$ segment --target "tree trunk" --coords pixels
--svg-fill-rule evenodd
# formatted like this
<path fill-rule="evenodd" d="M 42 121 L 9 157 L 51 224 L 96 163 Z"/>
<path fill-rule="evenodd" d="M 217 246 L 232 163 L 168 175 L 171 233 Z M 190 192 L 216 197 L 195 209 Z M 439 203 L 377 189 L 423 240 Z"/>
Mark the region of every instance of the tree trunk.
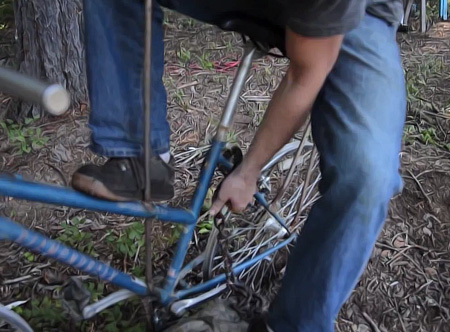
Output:
<path fill-rule="evenodd" d="M 82 0 L 15 0 L 14 5 L 16 34 L 18 47 L 17 57 L 20 71 L 34 77 L 43 79 L 50 82 L 58 82 L 68 90 L 72 97 L 72 107 L 87 100 L 87 91 L 85 69 L 83 37 Z M 17 115 L 20 117 L 39 114 L 41 111 L 38 105 L 32 105 L 26 102 L 20 102 Z"/>

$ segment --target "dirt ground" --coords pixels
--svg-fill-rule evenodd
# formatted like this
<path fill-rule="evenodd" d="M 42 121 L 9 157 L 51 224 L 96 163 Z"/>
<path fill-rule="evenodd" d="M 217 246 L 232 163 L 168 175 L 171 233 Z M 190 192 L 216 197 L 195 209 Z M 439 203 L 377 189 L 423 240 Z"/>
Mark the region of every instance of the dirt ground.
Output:
<path fill-rule="evenodd" d="M 392 201 L 387 221 L 364 275 L 337 319 L 336 331 L 368 332 L 391 331 L 450 331 L 450 23 L 437 23 L 424 35 L 413 33 L 399 35 L 408 89 L 408 113 L 402 157 L 403 192 Z M 165 20 L 166 34 L 166 74 L 164 80 L 169 96 L 168 108 L 172 132 L 172 151 L 176 159 L 177 173 L 175 205 L 187 205 L 205 150 L 212 137 L 242 51 L 241 39 L 238 35 L 220 32 L 215 28 L 171 13 Z M 137 301 L 112 308 L 96 319 L 79 324 L 72 323 L 62 316 L 58 299 L 60 285 L 77 272 L 42 257 L 36 256 L 8 243 L 0 242 L 0 303 L 6 304 L 16 300 L 31 300 L 17 309 L 40 331 L 141 331 L 142 311 Z M 135 220 L 116 215 L 94 213 L 78 209 L 47 206 L 1 197 L 0 213 L 22 224 L 73 245 L 127 271 L 142 275 L 142 244 L 130 235 L 130 225 L 140 224 Z M 25 148 L 12 139 L 5 127 L 0 134 L 0 171 L 20 173 L 26 178 L 68 186 L 72 174 L 79 165 L 89 162 L 102 162 L 101 158 L 89 152 L 88 106 L 82 105 L 62 117 L 32 120 L 21 129 L 28 143 Z M 271 96 L 286 68 L 287 60 L 266 57 L 256 61 L 247 81 L 234 128 L 228 139 L 247 148 Z M 155 274 L 162 274 L 177 238 L 178 228 L 155 223 L 155 263 Z M 112 287 L 86 277 L 95 298 L 110 293 Z M 205 236 L 199 235 L 194 247 L 200 247 Z M 8 106 L 9 98 L 3 96 L 3 108 Z M 12 124 L 2 120 L 10 130 Z"/>

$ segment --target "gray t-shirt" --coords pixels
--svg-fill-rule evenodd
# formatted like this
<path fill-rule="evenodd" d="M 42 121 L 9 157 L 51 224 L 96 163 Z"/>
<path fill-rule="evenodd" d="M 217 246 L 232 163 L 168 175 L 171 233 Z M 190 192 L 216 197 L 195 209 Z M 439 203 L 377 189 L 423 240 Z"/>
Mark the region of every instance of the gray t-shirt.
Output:
<path fill-rule="evenodd" d="M 403 9 L 402 0 L 279 0 L 284 8 L 284 20 L 287 26 L 295 32 L 307 36 L 316 37 L 343 34 L 357 27 L 366 12 L 370 14 L 383 19 L 392 24 L 397 24 L 401 21 Z"/>
<path fill-rule="evenodd" d="M 337 34 L 343 34 L 357 27 L 367 11 L 367 13 L 381 18 L 392 24 L 397 24 L 401 21 L 403 9 L 402 0 L 229 0 L 225 1 L 213 0 L 156 0 L 162 5 L 198 19 L 215 24 L 224 17 L 235 16 L 244 16 L 266 20 L 280 28 L 288 27 L 299 34 L 312 37 L 329 36 Z"/>

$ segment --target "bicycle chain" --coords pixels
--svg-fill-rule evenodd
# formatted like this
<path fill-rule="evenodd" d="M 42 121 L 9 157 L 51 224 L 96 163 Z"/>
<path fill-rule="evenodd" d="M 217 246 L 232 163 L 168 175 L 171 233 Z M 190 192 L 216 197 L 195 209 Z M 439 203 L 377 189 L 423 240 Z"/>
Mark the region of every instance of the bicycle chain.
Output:
<path fill-rule="evenodd" d="M 237 302 L 232 304 L 234 308 L 238 313 L 242 319 L 249 321 L 255 317 L 261 315 L 263 310 L 265 301 L 261 296 L 257 294 L 249 287 L 244 283 L 239 283 L 237 278 L 233 270 L 233 261 L 229 249 L 229 243 L 227 234 L 225 234 L 225 225 L 231 214 L 227 207 L 225 213 L 220 212 L 214 219 L 214 225 L 218 231 L 218 235 L 217 240 L 224 259 L 224 267 L 227 285 L 231 292 L 234 293 Z"/>

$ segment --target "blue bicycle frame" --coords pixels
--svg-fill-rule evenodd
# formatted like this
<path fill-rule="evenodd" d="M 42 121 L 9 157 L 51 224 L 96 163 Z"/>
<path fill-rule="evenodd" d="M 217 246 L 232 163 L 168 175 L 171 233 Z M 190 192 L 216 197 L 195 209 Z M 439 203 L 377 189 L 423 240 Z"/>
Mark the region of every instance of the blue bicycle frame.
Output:
<path fill-rule="evenodd" d="M 443 20 L 447 20 L 448 18 L 448 0 L 440 0 L 440 4 L 439 8 L 440 12 L 440 16 Z"/>
<path fill-rule="evenodd" d="M 179 241 L 176 252 L 166 277 L 163 287 L 149 290 L 145 282 L 137 279 L 93 258 L 46 237 L 36 232 L 29 230 L 6 218 L 0 218 L 0 239 L 12 241 L 30 250 L 54 259 L 123 288 L 141 296 L 151 296 L 156 298 L 161 304 L 166 305 L 194 294 L 207 291 L 226 281 L 225 273 L 198 285 L 183 289 L 176 289 L 180 279 L 203 261 L 197 258 L 183 266 L 187 251 L 194 232 L 200 212 L 216 167 L 220 164 L 228 168 L 232 166 L 222 155 L 226 134 L 231 125 L 234 112 L 247 75 L 252 63 L 256 50 L 255 48 L 248 48 L 244 55 L 224 110 L 216 136 L 203 166 L 198 184 L 189 209 L 173 208 L 163 205 L 150 204 L 142 202 L 113 202 L 94 198 L 73 190 L 69 188 L 25 181 L 19 176 L 4 174 L 0 176 L 0 195 L 52 204 L 151 219 L 152 218 L 185 225 L 183 233 Z M 286 240 L 245 262 L 234 267 L 234 272 L 239 273 L 254 264 L 293 241 L 296 235 L 290 235 Z M 254 198 L 268 210 L 268 204 L 259 192 Z M 283 220 L 276 214 L 269 212 L 283 225 Z"/>

